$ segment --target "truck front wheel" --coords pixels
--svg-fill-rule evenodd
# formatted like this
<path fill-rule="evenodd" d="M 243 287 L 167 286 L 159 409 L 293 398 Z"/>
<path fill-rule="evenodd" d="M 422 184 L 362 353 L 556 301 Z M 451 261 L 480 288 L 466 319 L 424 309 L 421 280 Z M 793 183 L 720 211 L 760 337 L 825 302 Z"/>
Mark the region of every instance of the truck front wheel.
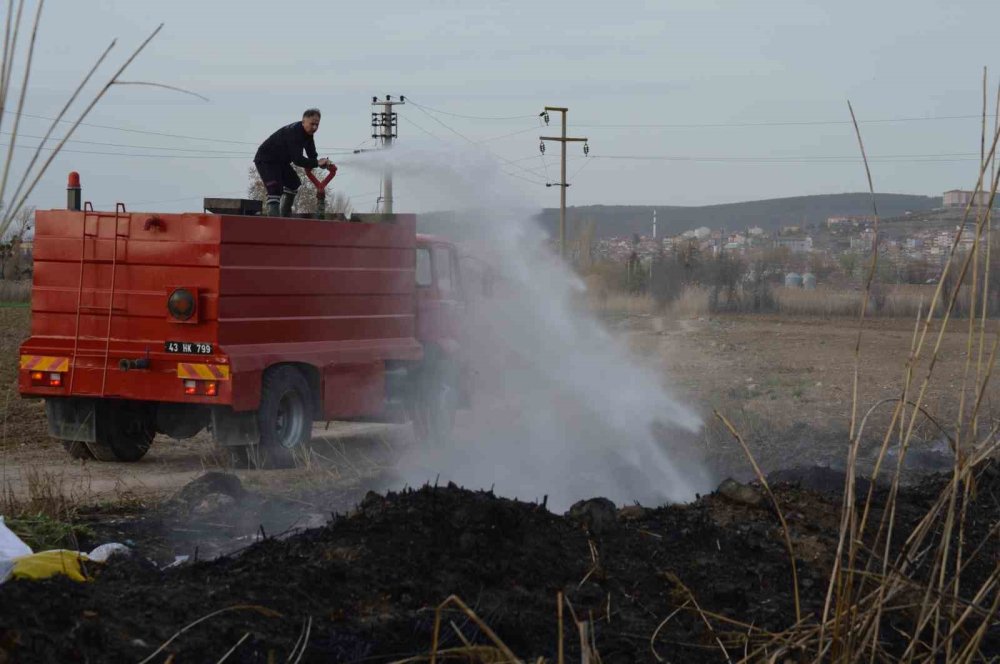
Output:
<path fill-rule="evenodd" d="M 289 366 L 279 366 L 267 371 L 263 377 L 261 399 L 257 416 L 260 435 L 260 451 L 265 465 L 284 467 L 294 465 L 293 450 L 310 441 L 312 428 L 312 403 L 310 387 L 306 379 L 297 368 Z"/>
<path fill-rule="evenodd" d="M 457 382 L 453 363 L 448 362 L 440 362 L 424 366 L 417 376 L 414 396 L 411 408 L 414 435 L 418 443 L 425 443 L 437 446 L 445 445 L 450 441 L 458 402 Z"/>
<path fill-rule="evenodd" d="M 95 441 L 86 443 L 87 448 L 96 460 L 107 462 L 134 462 L 139 460 L 147 453 L 155 435 L 154 421 L 149 407 L 144 404 L 131 402 L 102 402 L 97 403 L 95 412 L 96 418 Z"/>

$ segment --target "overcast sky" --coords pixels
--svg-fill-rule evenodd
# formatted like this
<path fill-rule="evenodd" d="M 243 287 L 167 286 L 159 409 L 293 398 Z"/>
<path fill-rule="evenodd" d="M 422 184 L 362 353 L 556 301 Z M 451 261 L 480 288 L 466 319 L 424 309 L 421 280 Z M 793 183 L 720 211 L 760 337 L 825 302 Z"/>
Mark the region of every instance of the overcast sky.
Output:
<path fill-rule="evenodd" d="M 542 133 L 537 114 L 545 104 L 569 106 L 571 134 L 590 138 L 589 160 L 578 143 L 569 146 L 570 204 L 694 205 L 866 189 L 846 102 L 850 98 L 860 118 L 877 191 L 939 195 L 943 190 L 974 185 L 979 151 L 982 66 L 989 66 L 992 100 L 1000 73 L 996 40 L 1000 3 L 980 1 L 739 1 L 474 1 L 276 2 L 201 0 L 50 0 L 45 4 L 25 113 L 51 118 L 110 39 L 120 40 L 109 63 L 116 66 L 161 21 L 166 27 L 122 78 L 184 87 L 210 98 L 208 102 L 159 88 L 114 87 L 86 121 L 119 129 L 80 127 L 30 201 L 41 207 L 63 206 L 66 171 L 81 171 L 85 198 L 104 208 L 124 200 L 132 209 L 197 210 L 202 196 L 242 196 L 255 146 L 280 125 L 297 120 L 305 107 L 319 106 L 324 114 L 317 142 L 323 154 L 345 163 L 334 184 L 362 211 L 371 211 L 379 193 L 378 177 L 352 169 L 340 151 L 370 145 L 371 95 L 406 95 L 413 103 L 400 108 L 399 142 L 430 149 L 439 144 L 470 145 L 497 158 L 529 205 L 557 206 L 558 190 L 543 185 L 558 180 L 558 146 L 550 143 L 544 158 L 538 154 L 539 134 L 557 132 L 558 114 Z M 418 183 L 396 180 L 396 210 L 419 208 Z M 22 117 L 20 145 L 35 146 L 48 124 L 33 117 Z M 9 141 L 15 103 L 8 102 L 0 137 Z M 17 149 L 14 173 L 19 173 L 30 150 Z"/>

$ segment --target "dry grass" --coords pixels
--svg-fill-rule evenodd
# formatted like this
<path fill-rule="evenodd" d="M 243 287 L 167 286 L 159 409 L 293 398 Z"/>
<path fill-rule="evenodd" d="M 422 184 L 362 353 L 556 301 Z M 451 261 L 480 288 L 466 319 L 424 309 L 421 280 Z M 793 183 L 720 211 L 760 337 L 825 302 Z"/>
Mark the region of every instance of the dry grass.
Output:
<path fill-rule="evenodd" d="M 864 295 L 863 291 L 822 287 L 812 290 L 779 287 L 773 290 L 778 312 L 767 312 L 793 316 L 854 317 L 858 315 Z M 868 300 L 866 316 L 914 319 L 921 310 L 925 312 L 934 292 L 934 286 L 912 285 L 892 285 L 877 289 Z M 669 306 L 668 312 L 675 317 L 689 317 L 710 315 L 708 288 L 698 286 L 686 287 L 679 299 Z"/>
<path fill-rule="evenodd" d="M 0 303 L 5 303 L 10 302 L 19 303 L 30 302 L 31 296 L 31 280 L 0 280 Z"/>
<path fill-rule="evenodd" d="M 766 313 L 808 317 L 857 317 L 865 294 L 861 290 L 821 287 L 814 290 L 778 287 L 773 291 L 778 310 Z M 867 304 L 866 316 L 874 317 L 914 319 L 920 311 L 925 311 L 934 294 L 935 285 L 902 285 L 874 287 Z M 588 295 L 587 306 L 600 317 L 613 317 L 653 314 L 657 312 L 657 304 L 651 296 L 604 292 Z M 672 317 L 685 318 L 710 315 L 709 289 L 702 286 L 688 286 L 682 291 L 681 296 L 667 307 L 666 312 Z M 970 311 L 970 289 L 962 289 L 957 301 L 959 311 Z"/>
<path fill-rule="evenodd" d="M 12 483 L 6 478 L 0 486 L 0 514 L 4 515 L 6 525 L 35 551 L 57 548 L 78 549 L 78 537 L 91 534 L 87 527 L 76 523 L 78 497 L 67 491 L 61 477 L 48 471 L 32 468 L 21 472 L 21 491 L 16 491 Z"/>

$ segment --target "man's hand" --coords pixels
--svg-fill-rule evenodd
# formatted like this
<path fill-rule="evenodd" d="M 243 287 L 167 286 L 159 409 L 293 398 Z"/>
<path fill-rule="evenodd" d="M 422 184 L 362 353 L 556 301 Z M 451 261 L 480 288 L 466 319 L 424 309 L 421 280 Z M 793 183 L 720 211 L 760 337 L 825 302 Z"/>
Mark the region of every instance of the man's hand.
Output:
<path fill-rule="evenodd" d="M 327 168 L 330 166 L 330 162 L 328 158 L 322 158 L 318 159 L 318 166 L 323 168 Z"/>

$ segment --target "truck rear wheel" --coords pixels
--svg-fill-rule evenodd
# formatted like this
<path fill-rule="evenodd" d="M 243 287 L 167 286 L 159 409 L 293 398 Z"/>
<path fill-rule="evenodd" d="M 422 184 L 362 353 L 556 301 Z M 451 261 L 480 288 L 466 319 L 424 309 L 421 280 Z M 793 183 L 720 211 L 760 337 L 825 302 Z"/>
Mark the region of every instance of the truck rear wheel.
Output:
<path fill-rule="evenodd" d="M 147 453 L 155 435 L 154 421 L 150 409 L 143 404 L 131 402 L 99 402 L 96 407 L 96 441 L 84 443 L 95 459 L 106 462 L 134 462 L 139 460 Z"/>
<path fill-rule="evenodd" d="M 299 370 L 291 366 L 279 366 L 265 372 L 262 383 L 261 400 L 257 415 L 260 438 L 259 455 L 264 466 L 287 467 L 294 465 L 294 450 L 310 441 L 313 421 L 311 391 L 307 380 Z"/>

